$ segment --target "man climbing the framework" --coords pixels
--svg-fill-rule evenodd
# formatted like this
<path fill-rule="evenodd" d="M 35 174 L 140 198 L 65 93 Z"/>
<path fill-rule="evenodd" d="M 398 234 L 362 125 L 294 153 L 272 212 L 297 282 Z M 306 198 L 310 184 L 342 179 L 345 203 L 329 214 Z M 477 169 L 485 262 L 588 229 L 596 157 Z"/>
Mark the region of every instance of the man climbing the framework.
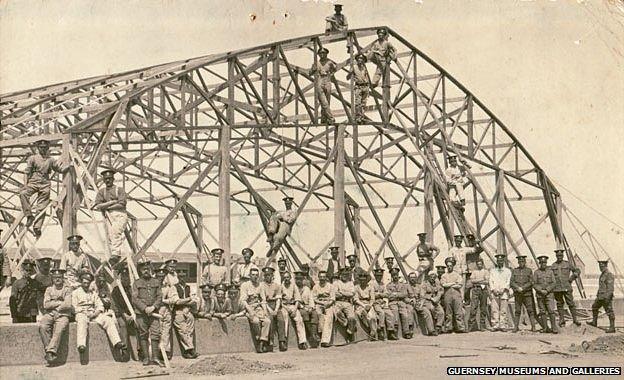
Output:
<path fill-rule="evenodd" d="M 333 124 L 335 120 L 330 108 L 332 85 L 332 78 L 337 69 L 336 63 L 329 59 L 328 56 L 329 50 L 325 48 L 322 48 L 318 50 L 319 60 L 313 64 L 309 72 L 310 76 L 315 76 L 315 92 L 321 106 L 321 123 Z"/>
<path fill-rule="evenodd" d="M 276 212 L 272 214 L 267 228 L 268 238 L 267 240 L 270 244 L 270 248 L 266 256 L 270 257 L 279 251 L 281 246 L 290 234 L 293 225 L 295 221 L 296 214 L 296 210 L 292 208 L 294 198 L 290 197 L 284 197 L 283 200 L 285 204 L 286 210 L 282 212 Z"/>
<path fill-rule="evenodd" d="M 37 152 L 28 158 L 25 170 L 25 184 L 20 193 L 20 199 L 22 210 L 26 219 L 26 227 L 33 226 L 33 232 L 36 238 L 40 238 L 45 215 L 44 209 L 50 201 L 51 181 L 51 173 L 53 170 L 60 173 L 66 173 L 70 166 L 63 158 L 60 162 L 49 156 L 49 147 L 50 143 L 46 140 L 40 140 L 36 142 Z M 31 204 L 31 197 L 36 194 L 35 205 Z M 35 216 L 41 212 L 41 216 L 35 220 Z"/>
<path fill-rule="evenodd" d="M 374 88 L 378 86 L 379 82 L 385 74 L 388 67 L 391 61 L 395 61 L 397 57 L 396 54 L 396 50 L 388 40 L 388 34 L 386 28 L 379 28 L 377 31 L 378 38 L 366 52 L 367 59 L 376 65 L 376 70 L 371 83 L 371 87 Z"/>
<path fill-rule="evenodd" d="M 93 208 L 94 209 L 102 211 L 110 224 L 108 230 L 108 234 L 111 256 L 121 257 L 121 248 L 123 243 L 125 226 L 126 226 L 128 218 L 126 210 L 126 205 L 127 201 L 126 194 L 123 188 L 114 185 L 114 177 L 115 171 L 111 169 L 107 169 L 101 173 L 105 186 L 100 188 L 97 193 Z"/>
<path fill-rule="evenodd" d="M 355 56 L 356 63 L 353 67 L 352 71 L 346 76 L 349 81 L 352 77 L 354 81 L 354 94 L 355 116 L 356 122 L 361 123 L 366 120 L 365 111 L 370 85 L 370 79 L 368 71 L 365 64 L 367 60 L 366 55 L 359 53 Z"/>
<path fill-rule="evenodd" d="M 564 259 L 563 261 L 565 249 L 555 249 L 556 260 L 550 267 L 555 276 L 556 285 L 553 292 L 557 307 L 559 318 L 559 326 L 565 326 L 565 305 L 567 305 L 574 324 L 580 326 L 581 324 L 578 320 L 576 311 L 576 307 L 573 296 L 572 284 L 580 274 L 580 270 Z"/>
<path fill-rule="evenodd" d="M 346 17 L 342 12 L 343 4 L 334 4 L 334 11 L 335 13 L 325 18 L 326 24 L 325 33 L 343 32 L 348 30 L 348 25 Z"/>
<path fill-rule="evenodd" d="M 608 269 L 608 260 L 598 260 L 599 268 L 601 272 L 599 279 L 599 285 L 595 301 L 592 305 L 592 321 L 587 323 L 587 324 L 597 328 L 597 321 L 600 308 L 604 308 L 605 312 L 608 316 L 610 325 L 606 332 L 609 333 L 615 333 L 615 317 L 612 304 L 614 293 L 614 276 Z"/>
<path fill-rule="evenodd" d="M 464 187 L 468 180 L 466 174 L 466 162 L 462 161 L 463 165 L 459 166 L 457 162 L 457 156 L 453 155 L 448 157 L 449 166 L 445 171 L 445 175 L 447 183 L 449 196 L 453 204 L 458 208 L 463 211 L 463 207 L 465 206 Z"/>

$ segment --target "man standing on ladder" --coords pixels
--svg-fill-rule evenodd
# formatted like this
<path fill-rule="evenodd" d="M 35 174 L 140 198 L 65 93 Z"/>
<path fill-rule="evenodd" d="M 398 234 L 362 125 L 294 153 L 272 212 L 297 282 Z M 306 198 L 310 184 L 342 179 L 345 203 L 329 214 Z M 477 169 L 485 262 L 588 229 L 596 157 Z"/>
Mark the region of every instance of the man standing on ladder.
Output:
<path fill-rule="evenodd" d="M 464 165 L 458 166 L 456 156 L 453 155 L 448 157 L 449 163 L 449 167 L 445 170 L 445 175 L 448 187 L 449 196 L 453 205 L 462 210 L 466 203 L 464 195 L 464 185 L 467 181 L 466 174 L 466 168 Z"/>
<path fill-rule="evenodd" d="M 275 212 L 271 217 L 267 228 L 268 232 L 268 238 L 267 240 L 270 244 L 270 248 L 267 254 L 267 258 L 278 252 L 283 243 L 290 234 L 293 225 L 295 221 L 296 214 L 296 210 L 292 209 L 293 202 L 294 198 L 290 197 L 285 197 L 283 200 L 285 204 L 286 210 L 282 212 Z"/>
<path fill-rule="evenodd" d="M 108 230 L 108 234 L 111 256 L 121 257 L 121 248 L 123 243 L 125 227 L 128 219 L 126 208 L 127 201 L 125 192 L 123 188 L 114 185 L 114 177 L 115 171 L 111 169 L 107 169 L 101 173 L 105 186 L 99 189 L 94 204 L 93 209 L 99 210 L 103 212 L 110 223 L 110 227 Z"/>
<path fill-rule="evenodd" d="M 49 156 L 49 142 L 46 140 L 40 140 L 36 142 L 37 152 L 28 158 L 25 170 L 25 184 L 20 193 L 20 199 L 22 210 L 26 219 L 26 227 L 33 225 L 33 232 L 36 238 L 40 238 L 45 214 L 44 210 L 50 200 L 51 182 L 51 174 L 52 170 L 61 173 L 65 173 L 69 169 L 69 165 L 63 158 L 61 163 Z M 31 196 L 36 195 L 34 207 L 31 203 Z M 38 213 L 42 212 L 41 216 L 35 220 L 35 215 L 40 214 Z"/>

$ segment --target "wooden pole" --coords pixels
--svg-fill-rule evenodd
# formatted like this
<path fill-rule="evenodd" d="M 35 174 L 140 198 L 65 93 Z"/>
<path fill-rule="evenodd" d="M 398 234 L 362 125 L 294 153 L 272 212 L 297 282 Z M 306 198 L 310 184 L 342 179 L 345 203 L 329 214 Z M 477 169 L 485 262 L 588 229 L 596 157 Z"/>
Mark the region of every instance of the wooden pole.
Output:
<path fill-rule="evenodd" d="M 230 155 L 229 151 L 230 147 L 231 127 L 234 122 L 234 105 L 233 107 L 235 86 L 234 78 L 235 62 L 233 58 L 228 61 L 228 103 L 226 115 L 227 119 L 227 123 L 222 126 L 219 142 L 221 159 L 219 173 L 219 242 L 220 248 L 224 250 L 225 265 L 228 269 L 231 261 L 230 232 Z M 230 274 L 228 270 L 226 276 L 226 281 L 230 281 Z"/>
<path fill-rule="evenodd" d="M 334 239 L 335 243 L 339 248 L 339 260 L 342 266 L 344 265 L 345 255 L 345 216 L 344 169 L 344 136 L 345 128 L 344 124 L 340 124 L 335 130 L 335 147 L 336 153 L 334 157 L 334 184 L 333 188 L 334 202 Z"/>
<path fill-rule="evenodd" d="M 76 208 L 74 208 L 75 192 L 75 173 L 73 165 L 72 164 L 63 176 L 63 185 L 66 190 L 65 197 L 63 201 L 63 222 L 62 226 L 63 232 L 63 241 L 68 250 L 67 242 L 67 238 L 75 233 L 76 223 Z M 62 141 L 63 152 L 69 152 L 72 148 L 71 134 L 64 134 Z"/>
<path fill-rule="evenodd" d="M 503 228 L 499 228 L 497 232 L 497 253 L 507 254 L 505 239 L 505 235 L 503 231 L 505 220 L 505 188 L 504 184 L 505 182 L 504 178 L 505 175 L 503 170 L 498 170 L 496 174 L 496 184 L 498 192 L 498 196 L 496 202 L 496 215 L 497 215 L 499 224 Z"/>

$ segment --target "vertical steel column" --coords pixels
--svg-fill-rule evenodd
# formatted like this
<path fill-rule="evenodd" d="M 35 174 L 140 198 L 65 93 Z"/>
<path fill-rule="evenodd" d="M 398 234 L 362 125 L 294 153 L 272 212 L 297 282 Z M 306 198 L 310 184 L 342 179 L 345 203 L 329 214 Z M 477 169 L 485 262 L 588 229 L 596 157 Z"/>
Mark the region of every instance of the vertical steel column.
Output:
<path fill-rule="evenodd" d="M 345 243 L 345 211 L 344 174 L 344 139 L 345 127 L 343 124 L 339 124 L 335 129 L 335 136 L 336 152 L 334 164 L 334 185 L 333 189 L 334 203 L 334 244 L 339 247 L 340 256 L 339 257 L 341 264 L 344 264 L 345 254 L 344 255 Z"/>
<path fill-rule="evenodd" d="M 504 184 L 505 180 L 505 175 L 503 170 L 498 170 L 496 174 L 496 183 L 498 194 L 496 202 L 496 213 L 498 217 L 499 227 L 497 234 L 497 253 L 507 254 L 506 250 L 505 235 L 503 231 L 505 227 L 505 188 Z"/>
<path fill-rule="evenodd" d="M 224 251 L 224 255 L 226 268 L 230 267 L 231 256 L 230 237 L 230 157 L 229 151 L 231 134 L 231 127 L 234 122 L 234 73 L 235 63 L 234 59 L 228 59 L 228 103 L 226 116 L 228 122 L 222 126 L 219 142 L 220 152 L 219 187 L 219 245 Z M 226 277 L 228 283 L 230 274 L 228 270 Z"/>

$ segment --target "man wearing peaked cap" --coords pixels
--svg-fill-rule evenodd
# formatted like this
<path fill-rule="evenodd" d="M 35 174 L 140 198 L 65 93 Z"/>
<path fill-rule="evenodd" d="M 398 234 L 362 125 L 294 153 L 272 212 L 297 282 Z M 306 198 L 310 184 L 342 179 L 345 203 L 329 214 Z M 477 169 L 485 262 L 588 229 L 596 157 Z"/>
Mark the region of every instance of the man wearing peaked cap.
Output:
<path fill-rule="evenodd" d="M 27 258 L 22 261 L 21 268 L 24 276 L 14 282 L 11 289 L 11 294 L 9 298 L 10 313 L 13 323 L 28 323 L 35 322 L 38 311 L 38 305 L 37 305 L 39 290 L 36 281 L 34 280 L 35 270 L 35 263 L 31 260 Z"/>
<path fill-rule="evenodd" d="M 202 279 L 204 283 L 209 283 L 214 286 L 225 282 L 227 277 L 227 268 L 223 264 L 222 257 L 224 250 L 220 248 L 216 248 L 211 250 L 212 257 L 210 262 L 206 266 L 203 271 L 202 275 Z"/>
<path fill-rule="evenodd" d="M 64 284 L 64 270 L 55 268 L 50 271 L 53 284 L 45 290 L 43 302 L 43 309 L 42 316 L 39 322 L 39 331 L 43 344 L 47 366 L 53 365 L 57 359 L 57 355 L 62 338 L 69 326 L 69 319 L 72 309 L 71 303 L 72 289 Z"/>
<path fill-rule="evenodd" d="M 361 324 L 368 333 L 370 341 L 376 341 L 378 338 L 377 315 L 374 309 L 375 295 L 374 285 L 370 283 L 370 277 L 368 273 L 364 271 L 358 274 L 358 282 L 355 286 L 355 294 L 354 298 L 355 312 Z"/>
<path fill-rule="evenodd" d="M 445 324 L 445 331 L 448 333 L 452 332 L 463 333 L 465 330 L 462 307 L 463 301 L 462 289 L 464 280 L 460 274 L 454 271 L 454 268 L 456 260 L 452 257 L 448 257 L 444 260 L 447 267 L 447 273 L 443 274 L 440 280 L 440 282 L 444 290 Z"/>
<path fill-rule="evenodd" d="M 136 323 L 138 330 L 138 342 L 143 354 L 143 365 L 146 366 L 152 364 L 163 366 L 162 362 L 158 358 L 160 335 L 160 318 L 154 316 L 159 310 L 162 305 L 162 291 L 160 281 L 151 275 L 151 261 L 143 261 L 138 264 L 137 268 L 140 274 L 140 278 L 135 281 L 132 287 L 132 302 L 136 312 Z M 152 357 L 148 354 L 149 350 L 149 340 L 151 340 Z"/>
<path fill-rule="evenodd" d="M 240 296 L 240 285 L 233 283 L 228 286 L 227 297 L 228 295 L 232 309 L 232 313 L 227 319 L 234 320 L 240 317 L 244 317 L 247 313 L 246 309 L 244 305 L 243 301 Z M 248 281 L 246 282 L 251 282 L 251 279 Z"/>
<path fill-rule="evenodd" d="M 81 272 L 91 270 L 91 266 L 88 258 L 86 254 L 84 254 L 80 248 L 80 242 L 83 238 L 79 235 L 72 235 L 67 238 L 69 250 L 62 257 L 58 268 L 66 270 L 65 278 L 68 285 L 74 289 L 78 288 L 80 285 L 78 277 Z"/>
<path fill-rule="evenodd" d="M 265 256 L 270 257 L 278 252 L 286 237 L 290 235 L 293 226 L 295 222 L 296 214 L 296 210 L 292 208 L 294 199 L 291 197 L 286 197 L 282 199 L 284 200 L 286 210 L 281 212 L 274 212 L 271 216 L 267 228 L 268 241 L 271 247 Z"/>
<path fill-rule="evenodd" d="M 334 14 L 330 15 L 325 18 L 326 23 L 325 32 L 328 33 L 340 32 L 344 32 L 348 30 L 348 23 L 346 17 L 342 12 L 342 8 L 343 8 L 342 4 L 334 4 Z"/>
<path fill-rule="evenodd" d="M 281 309 L 282 307 L 282 285 L 274 281 L 274 275 L 275 269 L 271 267 L 265 267 L 262 269 L 263 275 L 262 290 L 264 294 L 266 303 L 266 310 L 270 319 L 272 324 L 277 327 L 278 341 L 280 351 L 287 351 L 287 335 L 285 317 Z M 287 271 L 288 275 L 283 276 L 286 278 L 289 274 Z"/>
<path fill-rule="evenodd" d="M 495 255 L 496 259 L 495 266 L 490 269 L 489 274 L 489 284 L 491 304 L 490 304 L 492 312 L 491 321 L 492 331 L 506 331 L 507 327 L 507 319 L 508 301 L 510 293 L 511 270 L 505 266 L 507 255 L 499 253 Z"/>
<path fill-rule="evenodd" d="M 424 267 L 425 272 L 426 272 L 434 268 L 434 260 L 436 256 L 440 253 L 440 249 L 436 246 L 426 241 L 427 235 L 424 231 L 418 234 L 419 242 L 416 248 L 416 252 L 419 259 Z"/>
<path fill-rule="evenodd" d="M 22 210 L 26 219 L 26 227 L 33 226 L 33 232 L 37 240 L 41 235 L 41 230 L 45 216 L 45 209 L 50 201 L 52 170 L 61 173 L 66 173 L 70 166 L 68 157 L 66 153 L 63 154 L 60 162 L 49 156 L 49 142 L 46 140 L 39 140 L 36 144 L 37 149 L 36 153 L 28 157 L 25 169 L 26 182 L 19 195 Z M 36 195 L 34 205 L 31 198 Z M 35 220 L 35 216 L 41 213 L 40 217 Z"/>
<path fill-rule="evenodd" d="M 318 317 L 321 335 L 320 340 L 321 347 L 326 348 L 330 346 L 330 342 L 333 329 L 335 294 L 332 284 L 329 281 L 328 275 L 326 271 L 321 270 L 318 275 L 319 282 L 312 287 L 312 294 Z"/>
<path fill-rule="evenodd" d="M 608 333 L 615 333 L 615 316 L 612 305 L 614 294 L 614 275 L 608 270 L 608 260 L 598 260 L 599 268 L 601 272 L 599 279 L 599 284 L 596 298 L 592 305 L 592 321 L 587 323 L 587 324 L 597 328 L 597 320 L 600 308 L 604 308 L 605 312 L 609 319 L 609 328 L 605 331 Z"/>
<path fill-rule="evenodd" d="M 266 296 L 264 292 L 264 283 L 259 281 L 259 271 L 253 268 L 250 272 L 250 281 L 241 284 L 239 297 L 242 305 L 247 311 L 247 316 L 250 326 L 252 337 L 258 344 L 257 352 L 262 353 L 266 352 L 270 349 L 269 344 L 269 337 L 271 325 L 271 317 L 264 306 L 266 300 Z"/>
<path fill-rule="evenodd" d="M 353 79 L 354 87 L 354 96 L 355 116 L 357 122 L 363 122 L 366 120 L 364 110 L 365 110 L 370 87 L 370 79 L 368 71 L 365 64 L 367 60 L 366 56 L 359 52 L 355 57 L 356 62 L 353 66 L 352 70 L 348 73 L 347 78 L 348 80 Z"/>
<path fill-rule="evenodd" d="M 123 188 L 115 185 L 114 180 L 115 170 L 111 169 L 106 169 L 101 174 L 105 185 L 98 190 L 94 204 L 93 209 L 103 212 L 110 223 L 108 230 L 109 245 L 111 250 L 111 256 L 121 257 L 121 250 L 125 236 L 124 232 L 128 219 L 126 207 L 127 205 L 127 196 Z"/>
<path fill-rule="evenodd" d="M 357 281 L 361 273 L 366 273 L 358 264 L 358 259 L 356 255 L 355 254 L 351 254 L 347 256 L 348 266 L 353 276 L 353 281 Z"/>
<path fill-rule="evenodd" d="M 200 285 L 202 301 L 200 306 L 195 315 L 198 318 L 206 319 L 211 320 L 214 312 L 214 298 L 212 293 L 213 287 L 210 283 L 205 283 Z"/>
<path fill-rule="evenodd" d="M 533 293 L 533 273 L 531 269 L 526 267 L 526 255 L 517 255 L 518 267 L 513 269 L 510 282 L 510 286 L 513 291 L 515 305 L 514 316 L 514 327 L 513 332 L 518 332 L 519 330 L 521 311 L 523 306 L 525 307 L 531 324 L 531 331 L 535 331 L 535 323 L 534 321 L 535 315 Z"/>
<path fill-rule="evenodd" d="M 553 271 L 549 269 L 547 265 L 548 257 L 543 255 L 537 257 L 540 266 L 533 272 L 533 288 L 535 289 L 537 304 L 539 312 L 538 317 L 538 322 L 542 328 L 541 332 L 557 334 L 558 333 L 558 329 L 555 318 L 555 300 L 552 292 L 555 287 L 555 279 Z M 545 315 L 548 315 L 551 325 L 550 329 Z"/>
<path fill-rule="evenodd" d="M 473 255 L 477 253 L 476 247 L 462 247 L 463 241 L 463 235 L 454 235 L 454 246 L 449 249 L 449 256 L 455 258 L 456 262 L 456 266 L 455 270 L 460 274 L 463 275 L 466 270 L 468 270 L 468 264 L 467 259 L 469 255 Z"/>
<path fill-rule="evenodd" d="M 368 61 L 374 63 L 377 67 L 371 82 L 371 87 L 374 88 L 378 86 L 380 81 L 385 75 L 386 71 L 389 66 L 391 61 L 396 61 L 397 56 L 396 54 L 396 50 L 392 44 L 388 40 L 388 31 L 384 28 L 379 28 L 377 31 L 377 39 L 365 53 L 367 56 Z"/>
<path fill-rule="evenodd" d="M 282 279 L 281 290 L 281 311 L 284 321 L 292 320 L 296 331 L 299 349 L 304 350 L 308 348 L 305 326 L 299 308 L 301 301 L 301 295 L 295 284 L 291 280 L 291 274 L 287 272 Z M 299 271 L 300 277 L 303 277 L 303 273 Z M 287 339 L 283 342 L 287 344 Z"/>
<path fill-rule="evenodd" d="M 243 257 L 244 263 L 240 264 L 236 264 L 233 277 L 236 282 L 241 283 L 249 281 L 249 273 L 252 268 L 257 268 L 256 264 L 254 264 L 251 260 L 255 252 L 250 248 L 244 248 L 241 253 Z"/>
<path fill-rule="evenodd" d="M 565 249 L 556 249 L 555 251 L 556 261 L 550 265 L 550 269 L 552 270 L 555 276 L 555 280 L 556 284 L 553 293 L 557 306 L 559 318 L 559 326 L 565 326 L 565 305 L 567 305 L 575 325 L 579 326 L 582 324 L 578 321 L 576 307 L 573 296 L 572 284 L 580 274 L 580 270 L 568 261 L 564 260 Z"/>
<path fill-rule="evenodd" d="M 357 327 L 357 321 L 353 304 L 353 299 L 355 295 L 355 288 L 353 283 L 351 280 L 351 271 L 347 268 L 343 268 L 340 273 L 340 281 L 336 281 L 333 283 L 336 301 L 334 309 L 336 321 L 346 328 L 347 337 L 346 338 L 347 344 L 353 341 Z"/>
<path fill-rule="evenodd" d="M 327 278 L 330 283 L 333 282 L 335 278 L 338 278 L 338 275 L 342 267 L 339 260 L 339 246 L 333 246 L 328 249 L 330 249 L 330 257 L 326 269 Z"/>
<path fill-rule="evenodd" d="M 378 340 L 385 340 L 389 332 L 395 331 L 394 329 L 396 324 L 393 313 L 388 304 L 388 296 L 383 278 L 385 270 L 381 268 L 377 268 L 373 270 L 374 278 L 373 288 L 375 293 L 375 298 L 374 307 L 378 322 L 377 325 L 378 328 L 377 335 Z"/>
<path fill-rule="evenodd" d="M 409 312 L 406 302 L 408 295 L 408 285 L 399 281 L 400 269 L 396 267 L 390 270 L 391 280 L 386 286 L 389 307 L 393 314 L 395 325 L 395 329 L 389 332 L 388 339 L 390 340 L 394 340 L 398 339 L 398 321 L 401 321 L 402 332 L 403 338 L 410 339 L 413 334 L 413 330 L 414 322 L 412 317 Z"/>
<path fill-rule="evenodd" d="M 318 61 L 313 63 L 312 67 L 310 69 L 309 74 L 315 78 L 315 94 L 321 106 L 321 122 L 324 123 L 333 124 L 335 121 L 330 107 L 332 87 L 333 87 L 332 80 L 334 74 L 337 70 L 337 67 L 335 63 L 327 57 L 328 53 L 327 49 L 323 48 L 318 51 Z"/>
<path fill-rule="evenodd" d="M 464 194 L 464 185 L 469 182 L 466 173 L 466 169 L 464 165 L 458 166 L 456 156 L 449 156 L 449 166 L 445 171 L 445 175 L 448 188 L 448 193 L 451 200 L 456 207 L 463 211 L 463 207 L 466 204 Z"/>
<path fill-rule="evenodd" d="M 221 283 L 215 287 L 215 297 L 214 302 L 213 317 L 214 317 L 220 320 L 224 320 L 231 314 L 232 310 L 231 302 L 226 296 L 226 290 L 227 288 L 225 284 Z"/>

